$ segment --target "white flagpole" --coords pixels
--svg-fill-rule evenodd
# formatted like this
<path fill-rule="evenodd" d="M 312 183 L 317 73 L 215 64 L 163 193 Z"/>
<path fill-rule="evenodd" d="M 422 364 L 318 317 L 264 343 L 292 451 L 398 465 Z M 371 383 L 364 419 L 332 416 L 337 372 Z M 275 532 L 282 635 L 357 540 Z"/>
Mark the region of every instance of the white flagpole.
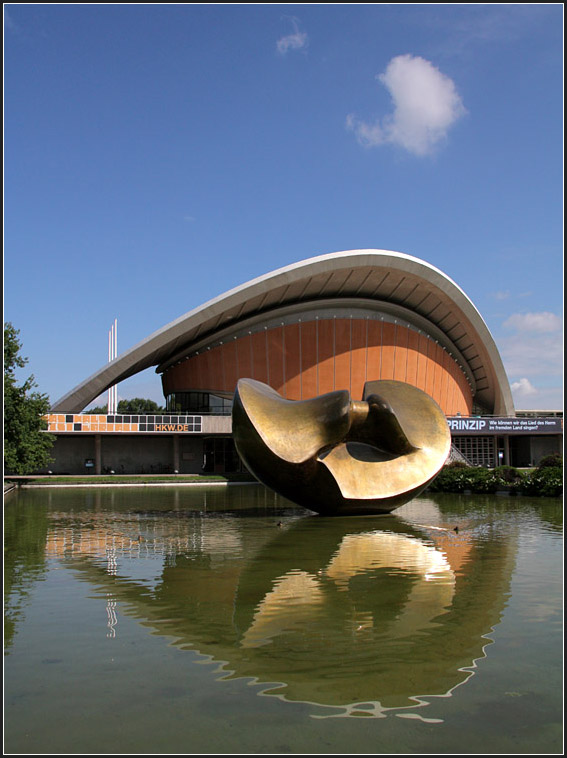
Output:
<path fill-rule="evenodd" d="M 112 401 L 113 403 L 112 394 L 112 387 L 110 387 L 108 391 L 107 411 L 108 415 L 112 413 Z M 111 331 L 109 331 L 108 336 L 108 360 L 110 364 L 112 357 L 112 340 Z"/>
<path fill-rule="evenodd" d="M 118 357 L 117 356 L 117 320 L 115 317 L 114 326 L 114 358 Z M 118 399 L 117 384 L 113 387 L 114 391 L 114 413 L 118 413 L 117 412 Z"/>
<path fill-rule="evenodd" d="M 109 363 L 115 358 L 117 357 L 117 320 L 116 318 L 108 334 L 108 355 Z M 114 385 L 108 389 L 108 395 L 107 410 L 108 414 L 116 414 L 118 401 L 117 385 Z"/>

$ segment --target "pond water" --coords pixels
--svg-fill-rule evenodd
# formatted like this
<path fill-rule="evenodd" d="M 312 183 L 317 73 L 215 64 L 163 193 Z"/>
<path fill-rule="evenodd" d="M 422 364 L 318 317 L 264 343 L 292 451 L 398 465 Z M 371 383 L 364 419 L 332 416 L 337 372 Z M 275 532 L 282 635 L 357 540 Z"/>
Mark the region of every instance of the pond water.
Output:
<path fill-rule="evenodd" d="M 562 504 L 560 500 L 480 496 L 424 496 L 385 516 L 324 518 L 294 506 L 259 485 L 181 487 L 29 489 L 10 496 L 5 504 L 5 753 L 164 754 L 168 753 L 431 754 L 563 753 Z"/>

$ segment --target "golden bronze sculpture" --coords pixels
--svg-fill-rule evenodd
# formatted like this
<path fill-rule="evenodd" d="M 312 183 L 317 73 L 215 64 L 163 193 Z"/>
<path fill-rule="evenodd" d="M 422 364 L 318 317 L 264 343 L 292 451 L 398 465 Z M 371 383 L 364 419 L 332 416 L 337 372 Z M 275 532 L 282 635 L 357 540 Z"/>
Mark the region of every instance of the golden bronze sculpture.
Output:
<path fill-rule="evenodd" d="M 418 495 L 437 476 L 450 451 L 450 434 L 445 416 L 434 400 L 424 392 L 406 383 L 390 380 L 366 382 L 362 401 L 354 401 L 347 390 L 339 390 L 307 400 L 291 401 L 283 398 L 269 386 L 251 379 L 239 379 L 235 393 L 232 412 L 234 441 L 239 454 L 247 467 L 262 483 L 293 502 L 324 515 L 348 515 L 390 512 Z"/>

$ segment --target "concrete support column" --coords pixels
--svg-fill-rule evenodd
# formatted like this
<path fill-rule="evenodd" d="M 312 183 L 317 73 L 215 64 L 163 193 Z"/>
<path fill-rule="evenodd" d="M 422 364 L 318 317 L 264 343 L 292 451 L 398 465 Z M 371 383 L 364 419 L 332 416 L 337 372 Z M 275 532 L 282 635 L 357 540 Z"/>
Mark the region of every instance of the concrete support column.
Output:
<path fill-rule="evenodd" d="M 173 435 L 173 471 L 179 472 L 180 468 L 180 456 L 179 454 L 180 450 L 179 439 L 179 435 Z"/>
<path fill-rule="evenodd" d="M 504 439 L 504 465 L 510 466 L 510 455 L 509 436 L 505 434 Z"/>
<path fill-rule="evenodd" d="M 497 467 L 500 465 L 499 452 L 499 441 L 497 436 L 495 436 L 491 439 L 493 439 L 493 467 Z"/>
<path fill-rule="evenodd" d="M 94 457 L 95 461 L 95 474 L 99 476 L 102 472 L 102 465 L 101 442 L 101 435 L 96 433 L 95 438 L 95 453 Z"/>

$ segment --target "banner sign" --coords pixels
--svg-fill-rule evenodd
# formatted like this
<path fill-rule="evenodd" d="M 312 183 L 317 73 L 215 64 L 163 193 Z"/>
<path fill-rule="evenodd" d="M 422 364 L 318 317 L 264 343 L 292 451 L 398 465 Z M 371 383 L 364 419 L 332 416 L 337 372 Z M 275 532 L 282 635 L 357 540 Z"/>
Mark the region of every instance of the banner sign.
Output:
<path fill-rule="evenodd" d="M 563 434 L 563 419 L 559 417 L 540 417 L 530 418 L 518 417 L 500 418 L 478 417 L 451 417 L 447 419 L 452 435 L 482 435 L 531 434 Z"/>

